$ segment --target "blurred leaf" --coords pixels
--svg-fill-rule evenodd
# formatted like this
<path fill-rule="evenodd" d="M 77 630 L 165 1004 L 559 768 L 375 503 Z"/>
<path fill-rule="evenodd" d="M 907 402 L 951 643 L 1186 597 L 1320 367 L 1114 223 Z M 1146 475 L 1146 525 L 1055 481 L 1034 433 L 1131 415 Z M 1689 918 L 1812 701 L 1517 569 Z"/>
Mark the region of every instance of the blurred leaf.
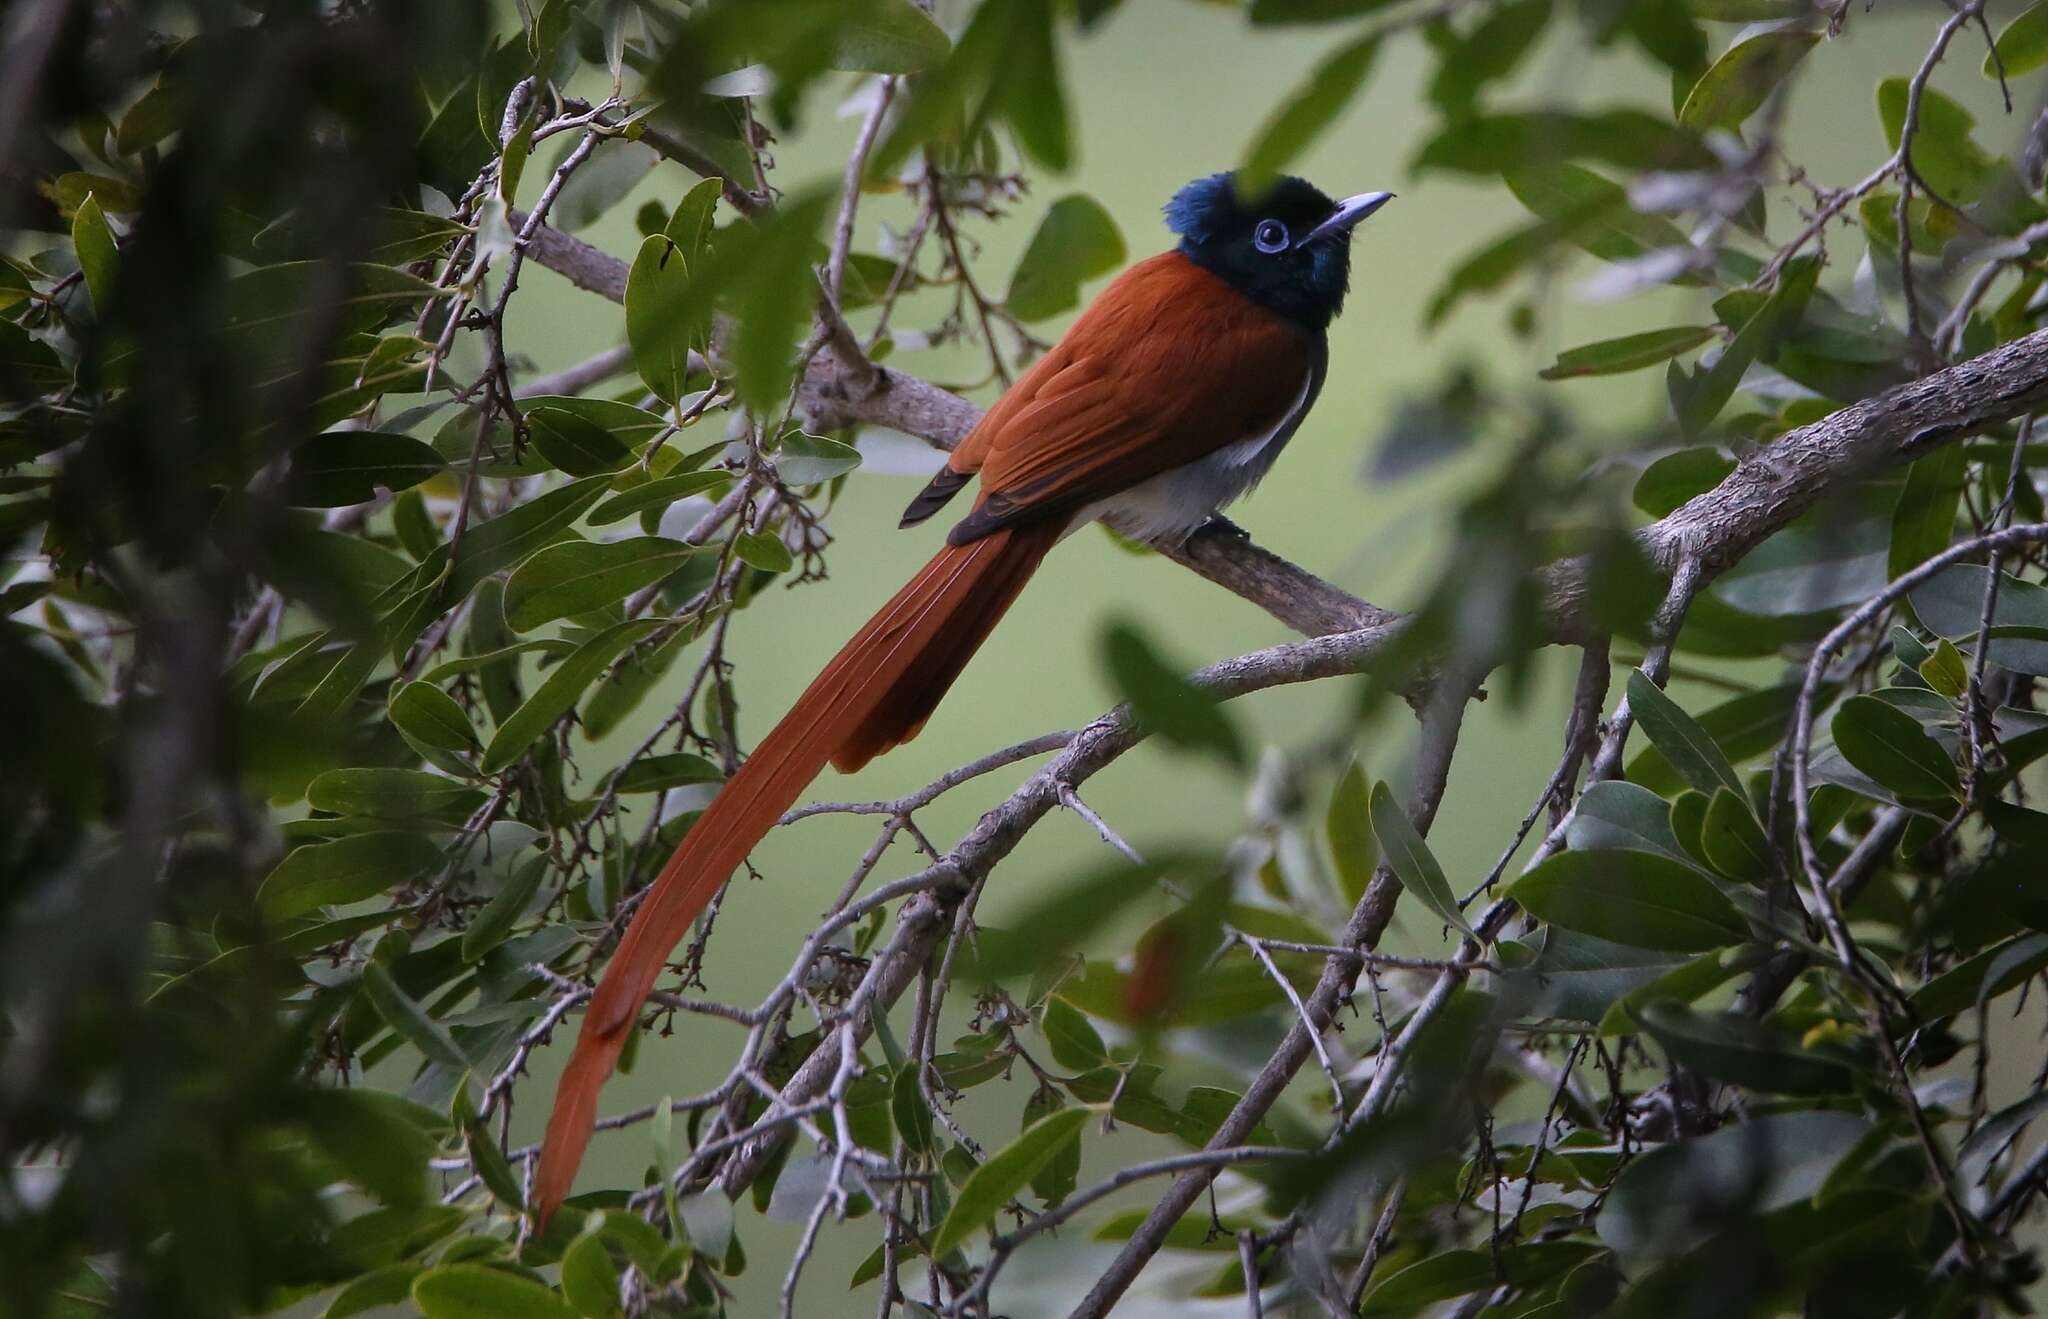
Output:
<path fill-rule="evenodd" d="M 411 1284 L 424 1270 L 425 1266 L 417 1263 L 398 1263 L 370 1269 L 339 1289 L 321 1315 L 321 1319 L 343 1319 L 375 1309 L 403 1304 L 409 1300 Z"/>
<path fill-rule="evenodd" d="M 856 469 L 862 463 L 858 449 L 844 442 L 793 430 L 784 436 L 775 456 L 777 472 L 786 484 L 797 487 L 823 484 Z"/>
<path fill-rule="evenodd" d="M 2048 1110 L 2048 1091 L 2037 1090 L 1985 1119 L 1963 1142 L 1956 1156 L 1957 1174 L 1962 1186 L 1968 1188 L 1982 1185 L 1994 1163 L 2023 1130 Z"/>
<path fill-rule="evenodd" d="M 1715 337 L 1714 327 L 1672 327 L 1600 342 L 1560 353 L 1555 364 L 1539 373 L 1541 379 L 1552 380 L 1623 373 L 1655 365 L 1691 350 Z"/>
<path fill-rule="evenodd" d="M 1690 785 L 1710 795 L 1719 787 L 1727 787 L 1740 795 L 1744 786 L 1718 744 L 1672 698 L 1638 669 L 1630 673 L 1627 688 L 1630 710 L 1647 737 Z"/>
<path fill-rule="evenodd" d="M 113 233 L 96 198 L 89 194 L 73 216 L 71 231 L 75 253 L 96 315 L 104 318 L 110 312 L 119 256 Z"/>
<path fill-rule="evenodd" d="M 1912 994 L 1910 1001 L 1917 1019 L 1929 1022 L 1964 1012 L 2026 984 L 2048 966 L 2048 934 L 2028 933 L 1988 948 L 1931 980 Z"/>
<path fill-rule="evenodd" d="M 1952 796 L 1960 793 L 1960 777 L 1947 752 L 1923 728 L 1919 720 L 1889 702 L 1863 694 L 1846 699 L 1837 710 L 1830 725 L 1836 747 L 1852 766 L 1902 797 L 1921 798 Z"/>
<path fill-rule="evenodd" d="M 1143 635 L 1127 622 L 1112 623 L 1103 634 L 1102 651 L 1112 684 L 1119 696 L 1128 701 L 1140 724 L 1170 744 L 1187 749 L 1210 752 L 1238 767 L 1245 763 L 1245 749 L 1234 724 L 1210 695 L 1195 686 L 1162 660 Z"/>
<path fill-rule="evenodd" d="M 1717 950 L 1679 963 L 1641 987 L 1627 992 L 1612 1004 L 1599 1020 L 1597 1034 L 1604 1038 L 1640 1034 L 1643 1030 L 1632 1014 L 1644 1004 L 1658 1000 L 1691 1003 L 1719 987 L 1743 969 L 1741 950 Z"/>
<path fill-rule="evenodd" d="M 1819 33 L 1794 26 L 1760 31 L 1727 48 L 1694 84 L 1678 114 L 1680 124 L 1701 132 L 1711 129 L 1738 130 L 1759 108 L 1819 40 Z"/>
<path fill-rule="evenodd" d="M 481 757 L 480 767 L 486 774 L 500 771 L 517 759 L 558 720 L 571 711 L 587 687 L 630 645 L 668 623 L 668 619 L 642 618 L 618 623 L 596 634 L 568 658 L 557 665 L 542 684 L 496 731 Z"/>
<path fill-rule="evenodd" d="M 1054 317 L 1078 305 L 1081 283 L 1120 267 L 1128 257 L 1124 241 L 1111 215 L 1095 198 L 1082 194 L 1072 194 L 1055 201 L 1044 216 L 1013 273 L 1005 304 L 1011 313 L 1028 322 Z"/>
<path fill-rule="evenodd" d="M 480 749 L 481 743 L 468 715 L 454 699 L 428 681 L 413 681 L 406 684 L 392 696 L 388 711 L 392 724 L 407 737 L 426 746 L 450 751 L 465 752 Z"/>
<path fill-rule="evenodd" d="M 563 1256 L 561 1268 L 561 1286 L 564 1296 L 587 1319 L 623 1319 L 624 1312 L 618 1298 L 619 1277 L 602 1238 L 594 1234 L 579 1237 Z"/>
<path fill-rule="evenodd" d="M 609 431 L 584 417 L 565 409 L 544 406 L 530 408 L 526 415 L 530 437 L 535 449 L 555 468 L 577 477 L 613 473 L 626 466 L 632 459 L 631 450 Z"/>
<path fill-rule="evenodd" d="M 477 1264 L 459 1263 L 440 1266 L 420 1276 L 413 1284 L 411 1297 L 426 1319 L 579 1319 L 578 1311 L 551 1289 L 517 1274 Z"/>
<path fill-rule="evenodd" d="M 1858 1113 L 1796 1110 L 1729 1124 L 1709 1134 L 1674 1141 L 1648 1150 L 1626 1166 L 1600 1210 L 1596 1225 L 1599 1238 L 1614 1248 L 1631 1269 L 1686 1253 L 1738 1219 L 1809 1200 L 1834 1166 L 1869 1130 L 1870 1119 Z"/>
<path fill-rule="evenodd" d="M 1596 1243 L 1577 1241 L 1550 1241 L 1509 1246 L 1496 1250 L 1467 1249 L 1438 1251 L 1395 1271 L 1367 1291 L 1358 1313 L 1361 1319 L 1389 1319 L 1420 1314 L 1440 1302 L 1508 1285 L 1520 1288 L 1535 1287 L 1603 1253 Z"/>
<path fill-rule="evenodd" d="M 1355 760 L 1349 763 L 1333 788 L 1326 816 L 1326 831 L 1344 896 L 1353 905 L 1363 896 L 1377 867 L 1378 849 L 1372 830 L 1369 781 L 1361 767 Z"/>
<path fill-rule="evenodd" d="M 1681 952 L 1700 952 L 1747 940 L 1747 927 L 1725 895 L 1695 868 L 1659 854 L 1615 851 L 1565 852 L 1554 856 L 1517 880 L 1507 894 L 1537 917 L 1556 926 L 1634 947 Z"/>
<path fill-rule="evenodd" d="M 1768 1093 L 1807 1095 L 1840 1093 L 1851 1088 L 1852 1072 L 1842 1061 L 1812 1052 L 1772 1029 L 1736 1013 L 1702 1013 L 1671 1001 L 1645 1003 L 1634 1015 L 1675 1061 L 1714 1078 Z"/>
<path fill-rule="evenodd" d="M 1552 10 L 1551 0 L 1516 0 L 1493 7 L 1467 34 L 1431 41 L 1438 47 L 1436 71 L 1429 89 L 1429 99 L 1448 115 L 1461 115 L 1470 109 L 1486 85 L 1506 78 L 1521 62 L 1547 26 Z"/>
<path fill-rule="evenodd" d="M 432 587 L 439 601 L 452 607 L 478 585 L 552 540 L 586 511 L 603 493 L 610 481 L 600 474 L 545 491 L 493 518 L 469 525 L 457 559 L 450 545 L 442 545 L 389 593 L 395 597 Z"/>
<path fill-rule="evenodd" d="M 1387 863 L 1406 889 L 1447 924 L 1472 939 L 1478 938 L 1460 910 L 1448 880 L 1418 831 L 1383 782 L 1374 784 L 1370 797 L 1370 814 L 1374 836 Z"/>
<path fill-rule="evenodd" d="M 999 930 L 983 930 L 973 974 L 984 980 L 1008 979 L 1054 963 L 1088 935 L 1102 929 L 1119 911 L 1137 902 L 1156 897 L 1156 881 L 1169 875 L 1184 878 L 1203 873 L 1212 864 L 1195 857 L 1176 857 L 1139 866 L 1121 862 L 1103 867 L 1051 888 L 1029 904 L 1018 917 Z"/>
<path fill-rule="evenodd" d="M 1471 117 L 1457 120 L 1425 144 L 1409 165 L 1416 174 L 1436 169 L 1484 175 L 1504 175 L 1576 159 L 1594 160 L 1626 170 L 1695 170 L 1715 168 L 1716 158 L 1694 135 L 1652 114 L 1626 108 L 1584 114 L 1562 111 L 1532 111 Z"/>
<path fill-rule="evenodd" d="M 1321 24 L 1362 15 L 1390 6 L 1396 0 L 1251 0 L 1250 21 L 1256 25 Z"/>
<path fill-rule="evenodd" d="M 935 1153 L 932 1126 L 933 1119 L 918 1081 L 918 1063 L 910 1061 L 896 1069 L 891 1088 L 891 1111 L 893 1123 L 907 1151 L 927 1157 Z"/>
<path fill-rule="evenodd" d="M 317 1142 L 364 1188 L 388 1204 L 406 1206 L 420 1205 L 426 1198 L 429 1159 L 436 1153 L 437 1141 L 417 1116 L 434 1117 L 397 1097 L 362 1087 L 309 1090 L 302 1096 L 308 1127 Z"/>
<path fill-rule="evenodd" d="M 644 182 L 662 158 L 656 150 L 644 143 L 613 136 L 602 140 L 564 185 L 548 215 L 552 226 L 572 234 L 594 224 Z M 580 139 L 575 135 L 566 135 L 561 149 L 556 153 L 554 165 L 558 167 Z"/>
<path fill-rule="evenodd" d="M 1392 417 L 1374 443 L 1364 476 L 1371 482 L 1388 482 L 1403 479 L 1461 454 L 1476 440 L 1487 421 L 1495 414 L 1496 406 L 1469 369 L 1454 367 L 1435 394 L 1404 397 L 1397 403 Z"/>
<path fill-rule="evenodd" d="M 834 69 L 889 74 L 921 73 L 944 60 L 951 46 L 948 37 L 932 18 L 910 0 L 849 0 L 841 6 L 830 64 Z"/>
<path fill-rule="evenodd" d="M 1326 131 L 1355 99 L 1370 72 L 1379 47 L 1379 35 L 1375 33 L 1347 43 L 1322 59 L 1306 78 L 1269 115 L 1247 151 L 1238 176 L 1238 186 L 1246 196 L 1257 195 L 1276 176 L 1293 164 L 1316 138 Z"/>
<path fill-rule="evenodd" d="M 1056 48 L 1051 0 L 985 0 L 975 11 L 945 62 L 922 77 L 889 133 L 870 158 L 870 178 L 884 178 L 895 172 L 914 148 L 947 141 L 971 142 L 996 118 L 1008 121 L 1025 153 L 1050 170 L 1064 172 L 1071 161 L 1071 134 Z"/>
<path fill-rule="evenodd" d="M 1604 260 L 1631 261 L 1654 251 L 1691 248 L 1686 235 L 1668 220 L 1634 211 L 1624 189 L 1590 170 L 1568 163 L 1544 163 L 1504 168 L 1503 179 L 1520 202 L 1547 223 L 1538 230 L 1544 247 L 1555 241 L 1569 242 Z M 1699 282 L 1697 275 L 1687 275 L 1674 282 Z"/>
<path fill-rule="evenodd" d="M 1094 1108 L 1074 1107 L 1049 1114 L 1028 1126 L 1019 1138 L 984 1162 L 960 1189 L 953 1206 L 935 1232 L 931 1245 L 932 1254 L 940 1258 L 962 1244 L 972 1233 L 991 1222 L 1004 1206 L 1017 1196 L 1045 1166 L 1054 1160 L 1068 1144 L 1078 1141 L 1081 1128 L 1098 1113 Z"/>
<path fill-rule="evenodd" d="M 284 501 L 298 507 L 330 508 L 356 505 L 374 500 L 380 487 L 395 493 L 415 486 L 446 469 L 447 463 L 434 448 L 410 436 L 369 431 L 325 431 L 293 449 L 283 494 Z"/>
<path fill-rule="evenodd" d="M 373 960 L 365 963 L 362 975 L 362 987 L 366 997 L 396 1034 L 409 1042 L 429 1060 L 460 1072 L 468 1069 L 472 1064 L 446 1027 L 401 988 L 383 964 Z"/>
<path fill-rule="evenodd" d="M 2037 3 L 2031 5 L 2009 21 L 1998 33 L 1993 51 L 1986 54 L 1982 67 L 1986 78 L 2016 78 L 2048 64 L 2048 4 Z"/>
<path fill-rule="evenodd" d="M 666 578 L 698 551 L 684 542 L 658 537 L 637 537 L 612 542 L 567 541 L 543 548 L 522 562 L 506 582 L 503 607 L 507 624 L 522 633 L 561 618 L 590 612 L 618 603 L 637 590 Z"/>
<path fill-rule="evenodd" d="M 275 922 L 310 913 L 323 906 L 345 905 L 377 896 L 408 883 L 442 865 L 442 849 L 428 837 L 410 832 L 382 831 L 344 837 L 331 842 L 301 846 L 288 853 L 258 888 L 257 900 L 267 919 Z"/>

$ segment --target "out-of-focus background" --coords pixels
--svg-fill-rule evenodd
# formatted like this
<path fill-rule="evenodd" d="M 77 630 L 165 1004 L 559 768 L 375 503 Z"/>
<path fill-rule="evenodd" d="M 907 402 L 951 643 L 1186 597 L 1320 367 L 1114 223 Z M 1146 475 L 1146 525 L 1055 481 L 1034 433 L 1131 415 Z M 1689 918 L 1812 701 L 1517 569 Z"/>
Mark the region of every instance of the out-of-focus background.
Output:
<path fill-rule="evenodd" d="M 1440 173 L 1411 178 L 1407 166 L 1427 127 L 1422 39 L 1411 33 L 1387 42 L 1363 93 L 1296 170 L 1332 194 L 1388 188 L 1401 195 L 1357 234 L 1350 301 L 1331 333 L 1331 375 L 1318 405 L 1269 481 L 1232 514 L 1260 543 L 1375 603 L 1404 608 L 1435 568 L 1456 495 L 1510 457 L 1504 435 L 1408 478 L 1374 482 L 1365 471 L 1397 407 L 1464 363 L 1504 394 L 1545 389 L 1571 405 L 1573 422 L 1626 446 L 1664 408 L 1660 372 L 1581 394 L 1534 380 L 1558 349 L 1659 323 L 1644 302 L 1589 304 L 1575 287 L 1597 264 L 1587 257 L 1551 283 L 1543 333 L 1525 340 L 1511 331 L 1506 299 L 1471 299 L 1432 335 L 1421 328 L 1426 302 L 1453 260 L 1526 218 L 1498 186 Z M 1079 156 L 1069 176 L 1038 175 L 1007 221 L 970 230 L 997 291 L 1047 206 L 1071 190 L 1093 194 L 1111 211 L 1135 260 L 1169 245 L 1159 207 L 1184 182 L 1237 163 L 1268 112 L 1330 49 L 1323 31 L 1254 27 L 1229 6 L 1138 0 L 1065 49 Z M 918 739 L 849 778 L 827 773 L 806 800 L 892 798 L 996 747 L 1093 718 L 1115 701 L 1099 665 L 1100 634 L 1113 619 L 1135 619 L 1187 669 L 1286 639 L 1281 624 L 1163 559 L 1134 557 L 1091 528 L 1060 547 Z M 834 651 L 940 544 L 941 524 L 900 533 L 895 521 L 923 478 L 882 469 L 917 461 L 909 440 L 872 452 L 832 512 L 831 586 L 782 590 L 736 619 L 729 648 L 740 674 L 742 744 L 758 739 Z M 1554 765 L 1576 654 L 1545 653 L 1525 701 L 1476 704 L 1431 844 L 1460 892 L 1481 878 Z M 778 830 L 753 855 L 761 878 L 737 880 L 726 900 L 705 967 L 711 997 L 751 1003 L 783 974 L 799 940 L 874 835 L 862 819 L 828 815 Z M 1832 187 L 1860 180 L 1886 153 L 1870 97 L 1876 79 L 1917 66 L 1939 6 L 1886 3 L 1815 54 L 1795 91 L 1786 128 L 1787 153 Z M 1242 788 L 1206 763 L 1148 744 L 1087 785 L 1085 799 L 1139 849 L 1227 841 L 1245 822 Z M 566 366 L 623 331 L 621 309 L 530 266 L 510 327 L 510 345 L 546 370 Z M 1595 108 L 1669 97 L 1663 79 L 1632 51 L 1598 52 L 1576 43 L 1577 27 L 1559 24 L 1520 77 L 1521 92 Z M 636 1068 L 607 1087 L 607 1112 L 704 1089 L 722 1077 L 739 1030 L 698 1017 L 642 1044 Z M 996 926 L 1040 885 L 1075 875 L 1107 855 L 1087 823 L 1067 813 L 1040 826 L 996 875 L 980 914 Z M 1333 681 L 1266 692 L 1237 703 L 1239 717 L 1262 744 L 1297 745 L 1343 719 L 1356 692 Z M 858 123 L 818 95 L 802 132 L 772 149 L 782 188 L 838 178 Z M 832 1290 L 873 1246 L 871 1225 L 827 1231 L 805 1290 L 805 1314 L 865 1313 L 872 1301 Z M 969 784 L 920 814 L 921 828 L 943 849 L 1030 770 L 1026 764 Z M 1956 57 L 1935 84 L 1979 113 L 1981 140 L 2000 145 L 2024 129 L 1977 71 L 1975 50 Z M 647 197 L 671 203 L 696 179 L 666 164 L 582 237 L 625 259 L 638 247 L 633 211 Z M 594 1141 L 582 1185 L 630 1184 L 648 1161 L 648 1134 L 638 1128 Z M 1375 776 L 1404 774 L 1413 722 L 1383 717 L 1357 753 Z M 896 364 L 943 383 L 980 374 L 973 352 L 905 354 Z M 735 1315 L 771 1314 L 781 1270 L 761 1267 L 736 1280 Z M 872 249 L 879 225 L 908 226 L 908 206 L 882 193 L 863 202 L 857 246 Z M 795 1244 L 797 1225 L 749 1227 L 748 1246 L 762 1261 Z M 1438 927 L 1405 907 L 1394 946 L 1438 947 Z M 598 749 L 593 764 L 613 764 L 645 735 L 629 726 Z M 1772 192 L 1772 233 L 1781 240 L 1798 225 L 1782 189 Z M 530 1103 L 515 1115 L 514 1143 L 537 1137 L 545 1111 Z M 910 873 L 919 860 L 900 840 L 875 879 Z M 903 329 L 937 316 L 938 302 L 910 300 L 895 320 Z M 1042 1279 L 1047 1313 L 1078 1276 Z M 568 1044 L 561 1038 L 534 1066 L 545 1080 Z M 1090 1144 L 1090 1159 L 1121 1157 L 1107 1141 Z M 1834 255 L 1838 267 L 1861 257 L 1861 242 Z M 641 708 L 646 721 L 664 707 L 659 692 Z"/>

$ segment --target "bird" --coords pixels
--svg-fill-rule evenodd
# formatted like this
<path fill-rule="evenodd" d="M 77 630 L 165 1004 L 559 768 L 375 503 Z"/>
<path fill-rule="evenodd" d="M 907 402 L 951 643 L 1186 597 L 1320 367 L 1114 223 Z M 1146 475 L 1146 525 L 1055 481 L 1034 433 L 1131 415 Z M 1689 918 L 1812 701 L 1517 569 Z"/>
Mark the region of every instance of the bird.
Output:
<path fill-rule="evenodd" d="M 926 522 L 979 477 L 979 494 L 935 556 L 844 646 L 719 791 L 646 891 L 588 1004 L 546 1128 L 530 1204 L 541 1228 L 567 1196 L 592 1131 L 598 1096 L 670 955 L 717 891 L 828 762 L 846 773 L 915 736 L 1057 541 L 1095 519 L 1112 517 L 1125 534 L 1158 543 L 1188 538 L 1261 481 L 1308 414 L 1329 374 L 1328 328 L 1347 296 L 1353 229 L 1393 198 L 1374 191 L 1335 200 L 1301 178 L 1283 175 L 1258 183 L 1224 171 L 1186 184 L 1162 209 L 1177 244 L 1130 267 L 1102 290 L 1059 340 L 1001 395 L 902 514 L 903 528 Z"/>

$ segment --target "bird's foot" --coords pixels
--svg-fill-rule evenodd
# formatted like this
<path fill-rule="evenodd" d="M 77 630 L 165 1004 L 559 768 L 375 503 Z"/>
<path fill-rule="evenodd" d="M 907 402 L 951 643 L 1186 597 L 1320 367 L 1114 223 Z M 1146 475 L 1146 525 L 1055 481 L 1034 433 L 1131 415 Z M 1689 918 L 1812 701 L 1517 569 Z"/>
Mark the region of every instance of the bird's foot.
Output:
<path fill-rule="evenodd" d="M 1240 542 L 1249 542 L 1251 538 L 1250 533 L 1230 519 L 1220 513 L 1213 513 L 1189 535 L 1188 540 L 1192 541 L 1198 538 L 1213 536 L 1228 538 Z"/>

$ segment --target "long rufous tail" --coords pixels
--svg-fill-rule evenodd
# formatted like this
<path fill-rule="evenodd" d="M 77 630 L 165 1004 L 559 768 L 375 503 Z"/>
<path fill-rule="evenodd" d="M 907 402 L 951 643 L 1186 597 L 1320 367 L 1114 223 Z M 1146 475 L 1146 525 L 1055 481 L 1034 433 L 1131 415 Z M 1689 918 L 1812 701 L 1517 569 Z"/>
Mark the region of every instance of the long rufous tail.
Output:
<path fill-rule="evenodd" d="M 715 893 L 828 761 L 847 772 L 914 736 L 1058 538 L 1058 523 L 1004 529 L 964 545 L 946 547 L 842 648 L 697 820 L 645 895 L 590 1001 L 573 1054 L 561 1076 L 533 1187 L 533 1209 L 542 1225 L 567 1195 L 592 1132 L 598 1095 L 669 956 Z"/>

